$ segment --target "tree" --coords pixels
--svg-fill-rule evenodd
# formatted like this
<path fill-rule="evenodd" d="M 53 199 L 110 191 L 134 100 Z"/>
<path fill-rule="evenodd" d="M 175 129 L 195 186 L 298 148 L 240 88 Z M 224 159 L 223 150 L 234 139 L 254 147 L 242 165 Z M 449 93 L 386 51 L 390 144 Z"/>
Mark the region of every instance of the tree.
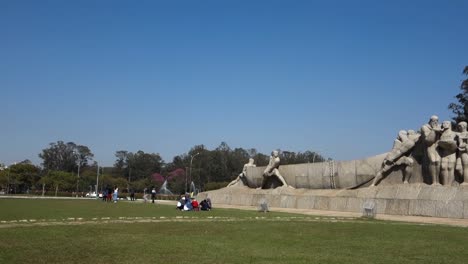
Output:
<path fill-rule="evenodd" d="M 73 188 L 75 180 L 72 173 L 61 171 L 49 171 L 47 175 L 43 177 L 40 181 L 43 184 L 54 187 L 55 191 L 55 196 L 57 196 L 57 194 L 60 188 L 63 190 L 67 191 L 71 191 Z"/>
<path fill-rule="evenodd" d="M 181 194 L 185 193 L 185 182 L 186 172 L 183 168 L 178 168 L 168 173 L 168 175 L 167 179 L 169 187 L 168 187 L 174 194 L 177 193 Z"/>
<path fill-rule="evenodd" d="M 164 162 L 161 157 L 158 153 L 146 153 L 140 150 L 138 152 L 134 153 L 123 150 L 119 150 L 121 151 L 116 151 L 115 155 L 117 159 L 113 165 L 122 173 L 121 175 L 127 179 L 129 183 L 133 181 L 136 181 L 141 179 L 148 178 L 155 172 L 161 172 Z"/>
<path fill-rule="evenodd" d="M 39 156 L 43 160 L 42 164 L 45 169 L 50 170 L 55 170 L 59 171 L 72 172 L 77 171 L 78 166 L 83 167 L 87 166 L 89 161 L 93 158 L 94 155 L 87 146 L 77 145 L 72 142 L 65 143 L 62 141 L 58 141 L 55 143 L 50 143 L 49 148 L 43 149 Z"/>
<path fill-rule="evenodd" d="M 37 183 L 40 178 L 40 169 L 29 162 L 24 161 L 13 165 L 9 168 L 10 172 L 10 184 L 13 185 L 14 192 L 24 192 L 28 190 L 35 189 Z"/>
<path fill-rule="evenodd" d="M 463 91 L 454 97 L 457 99 L 458 103 L 451 103 L 448 107 L 455 115 L 456 116 L 452 119 L 457 123 L 463 121 L 467 122 L 468 120 L 468 78 L 461 82 L 460 89 Z M 463 73 L 464 75 L 468 76 L 468 66 L 465 66 Z"/>
<path fill-rule="evenodd" d="M 9 169 L 1 169 L 0 172 L 0 188 L 3 192 L 8 193 L 9 185 Z"/>

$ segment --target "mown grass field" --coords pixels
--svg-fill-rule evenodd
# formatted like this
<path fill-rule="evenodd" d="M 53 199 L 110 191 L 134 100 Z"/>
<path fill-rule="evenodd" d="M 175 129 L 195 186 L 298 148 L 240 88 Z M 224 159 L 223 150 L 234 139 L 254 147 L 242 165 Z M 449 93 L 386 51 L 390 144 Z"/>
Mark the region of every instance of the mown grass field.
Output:
<path fill-rule="evenodd" d="M 91 200 L 40 200 L 0 199 L 0 263 L 227 263 L 452 263 L 468 263 L 468 229 L 456 227 L 412 224 L 348 218 L 316 217 L 271 212 L 266 214 L 253 211 L 218 209 L 208 212 L 179 212 L 172 206 L 125 202 L 114 204 Z"/>

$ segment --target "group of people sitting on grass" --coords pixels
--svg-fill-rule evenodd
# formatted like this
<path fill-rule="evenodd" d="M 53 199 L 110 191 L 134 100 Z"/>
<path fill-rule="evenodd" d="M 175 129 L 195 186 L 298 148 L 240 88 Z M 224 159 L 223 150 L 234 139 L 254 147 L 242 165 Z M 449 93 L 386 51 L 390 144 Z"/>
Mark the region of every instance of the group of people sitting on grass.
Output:
<path fill-rule="evenodd" d="M 177 204 L 177 209 L 181 210 L 182 211 L 198 211 L 200 210 L 207 211 L 211 210 L 212 206 L 210 197 L 208 198 L 199 203 L 196 199 L 189 194 L 188 193 L 184 195 L 181 195 L 181 197 Z"/>

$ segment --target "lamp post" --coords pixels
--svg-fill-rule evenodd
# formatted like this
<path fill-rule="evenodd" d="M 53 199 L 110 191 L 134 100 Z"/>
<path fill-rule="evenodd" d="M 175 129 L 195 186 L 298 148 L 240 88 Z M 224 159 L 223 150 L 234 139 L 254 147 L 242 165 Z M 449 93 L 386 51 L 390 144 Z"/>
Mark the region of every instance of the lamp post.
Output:
<path fill-rule="evenodd" d="M 10 186 L 10 168 L 9 170 L 8 166 L 5 166 L 6 171 L 8 168 L 7 179 L 8 177 L 7 187 L 6 194 L 10 194 L 10 190 L 9 192 Z"/>
<path fill-rule="evenodd" d="M 97 169 L 96 184 L 96 198 L 99 198 L 98 191 L 99 175 L 99 166 L 97 162 L 96 161 Z"/>
<path fill-rule="evenodd" d="M 79 179 L 80 181 L 80 173 L 81 159 L 79 153 L 78 155 L 76 151 L 73 151 L 73 153 L 77 156 L 78 160 L 78 165 L 77 176 L 76 191 L 76 195 L 78 198 Z"/>
<path fill-rule="evenodd" d="M 190 168 L 189 166 L 190 170 L 190 178 L 192 181 L 192 166 L 193 158 L 201 153 L 199 153 L 199 152 L 193 155 L 191 155 Z M 186 193 L 188 192 L 187 185 L 187 175 L 186 173 L 186 178 L 185 187 Z"/>

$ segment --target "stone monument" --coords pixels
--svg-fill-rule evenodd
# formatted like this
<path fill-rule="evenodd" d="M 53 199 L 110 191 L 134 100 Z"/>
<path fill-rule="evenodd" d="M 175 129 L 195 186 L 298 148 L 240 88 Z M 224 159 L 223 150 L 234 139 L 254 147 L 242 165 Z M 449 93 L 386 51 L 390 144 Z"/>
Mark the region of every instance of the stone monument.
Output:
<path fill-rule="evenodd" d="M 271 154 L 269 162 L 262 175 L 263 177 L 261 188 L 264 189 L 278 187 L 273 184 L 269 184 L 270 180 L 274 177 L 279 180 L 284 187 L 288 187 L 288 185 L 279 170 L 280 163 L 279 152 L 278 150 L 274 150 Z"/>
<path fill-rule="evenodd" d="M 249 186 L 249 184 L 247 179 L 245 176 L 247 172 L 247 168 L 250 167 L 256 167 L 255 163 L 254 165 L 254 160 L 253 158 L 249 158 L 249 162 L 245 164 L 244 164 L 242 172 L 240 173 L 236 179 L 230 182 L 227 186 L 228 187 L 234 186 L 239 184 L 239 183 L 243 185 L 244 186 Z"/>
<path fill-rule="evenodd" d="M 353 212 L 361 213 L 372 204 L 372 210 L 377 214 L 409 215 L 460 218 L 468 219 L 468 156 L 468 126 L 466 122 L 460 122 L 454 132 L 450 121 L 444 121 L 440 126 L 438 116 L 430 116 L 429 122 L 421 127 L 419 132 L 412 130 L 400 130 L 390 152 L 359 160 L 343 161 L 330 160 L 326 162 L 285 165 L 280 166 L 279 151 L 273 151 L 268 165 L 264 167 L 245 166 L 237 181 L 247 182 L 250 188 L 228 188 L 200 193 L 200 199 L 211 198 L 214 203 L 257 206 L 266 202 L 272 212 L 277 207 Z M 275 188 L 281 186 L 286 186 L 294 188 Z"/>
<path fill-rule="evenodd" d="M 392 169 L 396 166 L 402 166 L 403 180 L 405 184 L 409 183 L 409 178 L 411 178 L 413 167 L 414 162 L 413 158 L 409 157 L 411 151 L 414 147 L 420 136 L 421 135 L 412 130 L 407 131 L 403 130 L 400 131 L 391 151 L 385 158 L 382 164 L 382 168 L 377 174 L 371 186 L 376 186 L 384 176 L 386 174 Z"/>
<path fill-rule="evenodd" d="M 458 150 L 459 155 L 458 159 L 460 166 L 460 171 L 461 177 L 463 181 L 462 185 L 468 185 L 468 138 L 467 123 L 463 121 L 458 124 L 458 129 L 459 133 L 457 138 Z"/>

